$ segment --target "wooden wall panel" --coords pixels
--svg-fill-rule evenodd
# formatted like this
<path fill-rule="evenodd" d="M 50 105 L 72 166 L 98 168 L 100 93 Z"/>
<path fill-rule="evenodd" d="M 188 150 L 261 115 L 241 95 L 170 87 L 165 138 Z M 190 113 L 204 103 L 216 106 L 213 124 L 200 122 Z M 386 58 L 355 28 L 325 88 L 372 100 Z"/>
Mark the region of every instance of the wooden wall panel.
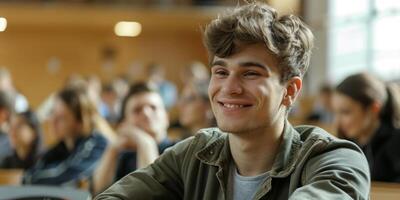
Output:
<path fill-rule="evenodd" d="M 91 74 L 99 75 L 104 81 L 110 79 L 113 75 L 136 70 L 140 78 L 142 70 L 141 65 L 154 61 L 164 65 L 167 70 L 167 77 L 179 85 L 179 72 L 189 61 L 196 60 L 206 62 L 207 58 L 201 40 L 200 25 L 204 24 L 213 16 L 213 12 L 207 12 L 194 10 L 190 11 L 157 11 L 151 10 L 93 7 L 68 7 L 54 6 L 46 9 L 40 6 L 27 6 L 1 5 L 0 10 L 0 16 L 6 17 L 9 22 L 9 26 L 5 32 L 0 33 L 0 66 L 6 66 L 13 75 L 16 86 L 27 96 L 33 107 L 37 106 L 47 95 L 61 87 L 66 77 L 72 73 Z M 142 19 L 143 31 L 139 37 L 133 38 L 123 38 L 115 36 L 113 32 L 113 23 L 125 19 Z M 111 70 L 103 68 L 104 60 L 102 56 L 102 51 L 106 45 L 116 49 L 115 67 Z M 53 57 L 59 58 L 61 68 L 55 73 L 50 73 L 47 68 L 48 60 Z"/>

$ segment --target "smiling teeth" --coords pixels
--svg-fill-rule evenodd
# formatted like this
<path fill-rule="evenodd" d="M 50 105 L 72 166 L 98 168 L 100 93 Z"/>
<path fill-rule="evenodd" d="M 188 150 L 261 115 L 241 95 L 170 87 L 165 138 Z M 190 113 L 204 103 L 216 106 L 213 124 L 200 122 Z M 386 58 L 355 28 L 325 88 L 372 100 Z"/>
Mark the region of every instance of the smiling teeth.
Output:
<path fill-rule="evenodd" d="M 224 107 L 231 108 L 240 108 L 245 107 L 243 105 L 231 104 L 224 104 Z"/>

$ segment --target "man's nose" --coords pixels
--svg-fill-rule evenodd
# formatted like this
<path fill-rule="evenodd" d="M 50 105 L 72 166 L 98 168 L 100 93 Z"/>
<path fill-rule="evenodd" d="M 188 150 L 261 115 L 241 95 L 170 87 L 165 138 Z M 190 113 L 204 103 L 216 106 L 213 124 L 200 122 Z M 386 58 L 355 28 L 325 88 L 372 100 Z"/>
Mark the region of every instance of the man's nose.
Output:
<path fill-rule="evenodd" d="M 222 88 L 222 89 L 225 94 L 234 95 L 242 94 L 243 93 L 243 89 L 242 84 L 240 78 L 234 75 L 231 75 L 227 77 L 223 83 Z"/>

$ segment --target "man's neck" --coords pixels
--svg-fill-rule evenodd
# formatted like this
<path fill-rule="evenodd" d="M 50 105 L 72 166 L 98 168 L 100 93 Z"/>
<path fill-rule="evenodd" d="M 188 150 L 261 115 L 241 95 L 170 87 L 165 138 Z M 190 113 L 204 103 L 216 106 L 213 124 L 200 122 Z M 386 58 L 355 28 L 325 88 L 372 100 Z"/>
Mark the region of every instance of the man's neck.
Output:
<path fill-rule="evenodd" d="M 278 149 L 280 145 L 283 133 L 284 125 L 284 120 L 270 127 L 265 127 L 245 133 L 238 133 L 230 134 L 229 137 L 230 148 L 232 156 L 239 173 L 244 176 L 254 176 L 268 171 L 272 168 Z"/>

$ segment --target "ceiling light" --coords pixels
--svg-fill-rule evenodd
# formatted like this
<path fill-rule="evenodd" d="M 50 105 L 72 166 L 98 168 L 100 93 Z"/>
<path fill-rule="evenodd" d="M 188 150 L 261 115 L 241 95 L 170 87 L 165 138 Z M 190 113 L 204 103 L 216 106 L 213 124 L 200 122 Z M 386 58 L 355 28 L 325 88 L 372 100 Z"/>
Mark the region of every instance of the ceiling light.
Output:
<path fill-rule="evenodd" d="M 114 31 L 117 36 L 126 37 L 134 37 L 138 36 L 141 32 L 142 28 L 141 24 L 137 22 L 127 21 L 121 21 L 117 23 L 114 28 Z"/>
<path fill-rule="evenodd" d="M 7 22 L 6 18 L 2 17 L 0 17 L 0 32 L 2 32 L 6 30 L 7 26 Z"/>

